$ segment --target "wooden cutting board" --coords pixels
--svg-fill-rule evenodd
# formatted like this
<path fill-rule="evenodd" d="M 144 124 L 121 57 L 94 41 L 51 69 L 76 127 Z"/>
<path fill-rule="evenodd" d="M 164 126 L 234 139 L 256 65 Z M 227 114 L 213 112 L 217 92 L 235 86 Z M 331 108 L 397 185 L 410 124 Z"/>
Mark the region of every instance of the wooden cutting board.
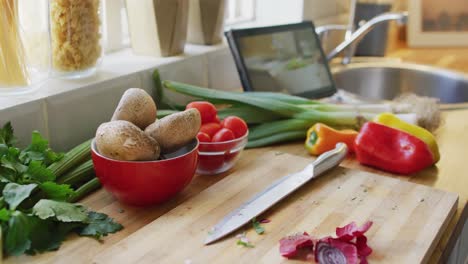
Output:
<path fill-rule="evenodd" d="M 306 166 L 312 160 L 291 155 L 268 152 L 251 161 L 243 170 L 237 171 L 139 230 L 95 257 L 95 263 L 234 263 L 283 263 L 288 261 L 280 256 L 278 249 L 278 241 L 286 235 L 306 231 L 317 237 L 334 235 L 335 227 L 344 225 L 354 220 L 359 224 L 371 219 L 375 223 L 368 232 L 368 243 L 375 250 L 369 259 L 370 263 L 413 263 L 426 262 L 430 256 L 446 225 L 456 209 L 458 195 L 408 182 L 389 177 L 338 167 L 304 186 L 260 217 L 272 220 L 267 224 L 263 224 L 266 230 L 265 234 L 257 235 L 249 225 L 237 233 L 245 231 L 247 236 L 256 247 L 246 248 L 236 245 L 237 239 L 232 235 L 210 246 L 205 246 L 203 242 L 211 228 L 227 214 L 280 177 L 299 170 Z"/>

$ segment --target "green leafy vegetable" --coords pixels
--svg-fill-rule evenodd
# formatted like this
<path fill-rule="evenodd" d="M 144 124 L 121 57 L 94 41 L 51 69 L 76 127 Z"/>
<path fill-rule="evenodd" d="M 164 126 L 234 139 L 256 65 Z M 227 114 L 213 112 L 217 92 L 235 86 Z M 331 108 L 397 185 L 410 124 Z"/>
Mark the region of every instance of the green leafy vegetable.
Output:
<path fill-rule="evenodd" d="M 24 162 L 22 163 L 28 164 L 32 161 L 41 161 L 47 166 L 48 166 L 55 162 L 60 160 L 63 156 L 63 154 L 55 153 L 49 148 L 48 141 L 42 137 L 40 133 L 35 130 L 32 134 L 31 144 L 25 149 L 21 152 L 20 159 Z"/>
<path fill-rule="evenodd" d="M 10 181 L 14 182 L 19 176 L 27 171 L 28 167 L 20 162 L 19 160 L 20 150 L 16 148 L 12 147 L 9 147 L 7 152 L 1 157 L 0 162 L 1 162 L 0 167 L 1 167 L 0 174 L 4 176 L 4 178 L 8 180 L 8 182 Z"/>
<path fill-rule="evenodd" d="M 256 232 L 256 233 L 260 235 L 264 233 L 265 231 L 264 227 L 261 226 L 260 222 L 255 219 L 257 218 L 253 218 L 252 221 L 253 227 Z"/>
<path fill-rule="evenodd" d="M 94 212 L 88 212 L 89 225 L 80 230 L 79 234 L 85 236 L 91 236 L 99 239 L 103 236 L 105 236 L 110 233 L 114 233 L 122 229 L 123 226 L 115 222 L 105 214 Z"/>
<path fill-rule="evenodd" d="M 0 209 L 0 221 L 6 222 L 11 218 L 11 214 L 10 211 L 5 208 L 1 208 L 3 209 Z"/>
<path fill-rule="evenodd" d="M 28 216 L 18 211 L 12 213 L 11 217 L 8 222 L 8 227 L 7 232 L 5 238 L 5 242 L 4 249 L 8 255 L 20 255 L 30 248 L 32 242 L 29 240 L 30 226 Z"/>
<path fill-rule="evenodd" d="M 34 160 L 35 161 L 31 161 L 24 176 L 27 179 L 41 183 L 42 182 L 53 181 L 55 180 L 55 176 L 50 170 L 43 166 L 42 162 Z"/>
<path fill-rule="evenodd" d="M 31 192 L 37 187 L 37 184 L 19 185 L 21 184 L 13 183 L 9 183 L 4 187 L 3 192 L 3 196 L 5 200 L 9 205 L 10 210 L 15 210 L 18 205 L 30 196 Z"/>
<path fill-rule="evenodd" d="M 46 194 L 47 198 L 58 201 L 67 201 L 68 198 L 75 194 L 75 191 L 67 184 L 60 184 L 53 182 L 45 182 L 40 185 L 40 189 Z"/>
<path fill-rule="evenodd" d="M 11 122 L 7 122 L 0 130 L 0 144 L 6 145 L 8 147 L 12 146 L 16 143 L 16 139 L 13 132 L 14 132 Z"/>
<path fill-rule="evenodd" d="M 31 227 L 30 232 L 31 247 L 26 253 L 30 254 L 41 253 L 46 251 L 57 250 L 60 246 L 62 242 L 70 232 L 82 226 L 82 223 L 69 223 L 57 222 L 45 220 L 40 219 L 36 217 L 31 217 L 30 226 Z"/>
<path fill-rule="evenodd" d="M 70 203 L 83 197 L 100 186 L 99 181 L 93 175 L 93 165 L 90 159 L 90 141 L 83 143 L 69 151 L 65 156 L 50 149 L 48 142 L 36 131 L 32 132 L 31 144 L 23 150 L 14 147 L 15 139 L 11 124 L 7 122 L 0 131 L 0 226 L 3 232 L 3 251 L 8 255 L 34 254 L 58 249 L 63 241 L 70 232 L 74 232 L 82 236 L 88 236 L 98 239 L 110 233 L 114 233 L 124 228 L 104 214 L 89 211 L 82 205 Z M 76 191 L 69 185 L 73 183 Z"/>
<path fill-rule="evenodd" d="M 88 217 L 86 211 L 83 206 L 77 204 L 73 204 L 69 203 L 50 200 L 42 199 L 34 205 L 33 210 L 33 214 L 41 219 L 45 220 L 51 218 L 55 219 L 62 222 L 88 222 Z"/>

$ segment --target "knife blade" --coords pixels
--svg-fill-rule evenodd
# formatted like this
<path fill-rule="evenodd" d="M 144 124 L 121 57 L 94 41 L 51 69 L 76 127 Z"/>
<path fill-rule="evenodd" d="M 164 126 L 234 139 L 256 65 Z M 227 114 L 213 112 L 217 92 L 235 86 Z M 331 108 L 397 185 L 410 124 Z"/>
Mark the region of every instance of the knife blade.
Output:
<path fill-rule="evenodd" d="M 301 171 L 287 175 L 279 179 L 236 209 L 231 212 L 211 229 L 204 243 L 208 245 L 230 234 L 252 220 L 255 217 L 259 215 L 296 190 L 312 179 L 335 167 L 340 164 L 342 160 L 346 157 L 347 151 L 347 146 L 343 143 L 338 143 L 334 149 L 324 153 L 318 157 L 315 161 L 308 165 Z"/>

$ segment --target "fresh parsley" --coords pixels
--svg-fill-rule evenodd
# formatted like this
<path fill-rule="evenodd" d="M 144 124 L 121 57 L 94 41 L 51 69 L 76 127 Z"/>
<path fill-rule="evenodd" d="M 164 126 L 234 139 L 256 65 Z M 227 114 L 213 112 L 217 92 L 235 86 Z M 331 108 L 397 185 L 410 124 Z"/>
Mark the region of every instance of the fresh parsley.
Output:
<path fill-rule="evenodd" d="M 33 131 L 31 139 L 31 144 L 23 149 L 15 147 L 16 140 L 11 123 L 7 122 L 0 130 L 0 226 L 3 233 L 3 251 L 8 255 L 34 254 L 58 249 L 63 241 L 70 232 L 74 232 L 82 236 L 88 236 L 98 239 L 110 233 L 114 233 L 122 229 L 122 226 L 104 214 L 91 211 L 81 205 L 67 202 L 76 193 L 69 184 L 61 184 L 56 181 L 57 176 L 47 167 L 63 158 L 63 154 L 57 153 L 50 149 L 48 141 L 41 136 L 39 132 Z"/>

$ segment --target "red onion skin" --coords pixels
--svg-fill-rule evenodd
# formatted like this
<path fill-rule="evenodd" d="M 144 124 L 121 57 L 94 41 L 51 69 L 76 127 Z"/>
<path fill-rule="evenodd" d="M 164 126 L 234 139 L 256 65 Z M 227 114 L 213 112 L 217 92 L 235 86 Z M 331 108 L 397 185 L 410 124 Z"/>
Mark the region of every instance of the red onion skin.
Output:
<path fill-rule="evenodd" d="M 315 254 L 316 260 L 319 264 L 347 264 L 347 261 L 345 255 L 338 249 L 325 242 L 319 242 L 316 246 L 316 250 Z"/>

